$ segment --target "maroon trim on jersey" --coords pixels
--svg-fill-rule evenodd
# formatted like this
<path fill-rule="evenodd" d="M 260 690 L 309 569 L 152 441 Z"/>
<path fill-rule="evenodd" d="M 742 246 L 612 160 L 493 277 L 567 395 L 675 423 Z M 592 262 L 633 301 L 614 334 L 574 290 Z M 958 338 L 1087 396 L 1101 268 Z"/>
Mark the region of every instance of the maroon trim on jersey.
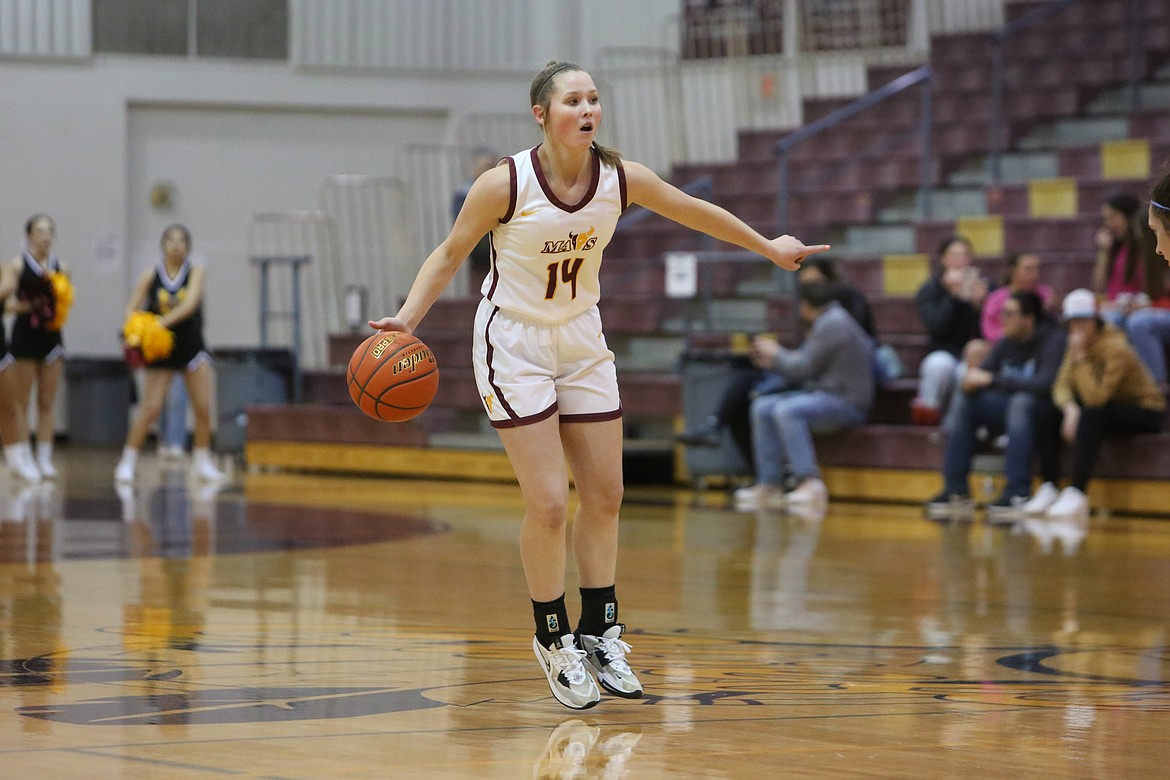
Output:
<path fill-rule="evenodd" d="M 572 423 L 601 422 L 622 418 L 622 409 L 620 406 L 617 410 L 609 412 L 566 415 L 560 416 L 560 423 Z"/>
<path fill-rule="evenodd" d="M 497 252 L 494 246 L 494 231 L 488 233 L 489 247 L 489 255 L 490 261 L 489 274 L 492 280 L 485 297 L 490 300 L 496 289 L 500 278 L 497 266 Z"/>
<path fill-rule="evenodd" d="M 501 406 L 513 421 L 520 418 L 504 398 L 502 390 L 494 383 L 495 370 L 493 360 L 495 350 L 490 338 L 490 327 L 496 315 L 501 311 L 497 305 L 493 310 L 485 326 L 484 336 L 486 347 L 486 363 L 488 367 L 488 383 Z M 495 422 L 491 423 L 495 427 Z"/>
<path fill-rule="evenodd" d="M 623 165 L 622 165 L 620 159 L 617 164 L 617 172 L 619 184 L 621 211 L 624 212 L 628 207 L 627 184 Z"/>
<path fill-rule="evenodd" d="M 564 204 L 554 193 L 546 178 L 539 159 L 538 151 L 539 145 L 530 150 L 532 165 L 540 187 L 550 202 L 555 206 L 568 213 L 573 213 L 580 210 L 589 204 L 596 193 L 599 184 L 601 167 L 600 160 L 596 155 L 591 153 L 592 161 L 591 181 L 587 190 L 580 201 L 573 205 Z"/>
<path fill-rule="evenodd" d="M 511 156 L 506 158 L 508 165 L 509 173 L 510 195 L 508 208 L 505 214 L 500 220 L 500 224 L 509 222 L 515 212 L 518 196 L 518 181 L 515 161 Z"/>
<path fill-rule="evenodd" d="M 557 412 L 558 406 L 555 401 L 550 407 L 536 414 L 526 417 L 514 417 L 513 419 L 500 421 L 496 420 L 489 420 L 491 427 L 499 429 L 502 428 L 514 428 L 536 423 L 547 419 Z"/>

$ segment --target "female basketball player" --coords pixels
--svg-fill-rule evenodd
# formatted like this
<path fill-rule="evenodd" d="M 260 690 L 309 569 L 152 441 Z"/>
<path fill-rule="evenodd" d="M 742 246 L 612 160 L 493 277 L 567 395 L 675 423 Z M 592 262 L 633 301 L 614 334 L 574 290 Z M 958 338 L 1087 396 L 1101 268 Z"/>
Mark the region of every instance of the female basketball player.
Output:
<path fill-rule="evenodd" d="M 9 311 L 16 314 L 9 349 L 15 360 L 13 382 L 15 387 L 21 443 L 27 446 L 28 433 L 26 412 L 35 382 L 37 389 L 36 405 L 37 413 L 36 437 L 37 451 L 35 466 L 41 475 L 52 480 L 57 474 L 52 461 L 53 440 L 55 432 L 54 404 L 64 362 L 64 349 L 60 330 L 50 328 L 56 309 L 55 293 L 49 274 L 56 272 L 66 273 L 66 269 L 51 251 L 55 235 L 55 223 L 47 214 L 36 214 L 25 223 L 25 250 L 11 262 L 10 266 L 17 279 L 14 301 L 9 304 Z M 31 477 L 31 469 L 24 469 Z"/>
<path fill-rule="evenodd" d="M 606 346 L 598 311 L 600 262 L 623 209 L 636 203 L 693 229 L 759 253 L 781 267 L 794 271 L 805 256 L 829 247 L 808 246 L 788 235 L 769 241 L 725 209 L 685 194 L 645 168 L 594 142 L 603 116 L 598 92 L 589 74 L 574 64 L 554 61 L 535 77 L 530 90 L 531 113 L 543 131 L 543 144 L 506 158 L 476 179 L 448 237 L 426 259 L 399 314 L 369 323 L 378 330 L 411 332 L 416 328 L 481 236 L 491 232 L 492 264 L 484 283 L 472 341 L 478 388 L 491 424 L 498 430 L 522 490 L 526 508 L 520 535 L 521 557 L 533 607 L 536 631 L 532 646 L 555 697 L 568 707 L 582 709 L 596 705 L 601 694 L 587 664 L 597 672 L 602 686 L 617 696 L 640 698 L 643 687 L 627 664 L 615 588 L 619 510 L 623 496 L 621 410 L 613 354 Z M 578 502 L 570 541 L 578 570 L 582 604 L 577 630 L 570 629 L 564 595 L 569 469 L 576 483 Z"/>
<path fill-rule="evenodd" d="M 1156 236 L 1156 252 L 1170 264 L 1170 171 L 1155 185 L 1152 193 L 1148 216 L 1149 226 Z"/>
<path fill-rule="evenodd" d="M 0 318 L 0 439 L 3 443 L 5 462 L 10 471 L 24 480 L 35 483 L 40 481 L 42 476 L 34 461 L 27 434 L 27 423 L 24 419 L 24 407 L 19 407 L 17 401 L 18 393 L 15 376 L 15 360 L 9 351 L 2 318 Z M 0 301 L 6 301 L 17 290 L 17 274 L 11 264 L 0 267 Z"/>
<path fill-rule="evenodd" d="M 134 312 L 141 309 L 160 315 L 160 323 L 174 332 L 174 345 L 170 356 L 147 365 L 140 407 L 131 426 L 122 455 L 115 472 L 115 481 L 119 483 L 133 482 L 139 451 L 151 427 L 160 415 L 174 375 L 180 372 L 184 378 L 194 415 L 194 444 L 191 468 L 197 478 L 217 481 L 225 476 L 212 463 L 210 452 L 210 422 L 211 376 L 210 357 L 204 348 L 202 307 L 205 273 L 202 267 L 190 262 L 191 236 L 186 227 L 177 224 L 166 227 L 162 236 L 163 258 L 156 267 L 144 273 L 137 282 L 125 312 L 127 318 Z"/>

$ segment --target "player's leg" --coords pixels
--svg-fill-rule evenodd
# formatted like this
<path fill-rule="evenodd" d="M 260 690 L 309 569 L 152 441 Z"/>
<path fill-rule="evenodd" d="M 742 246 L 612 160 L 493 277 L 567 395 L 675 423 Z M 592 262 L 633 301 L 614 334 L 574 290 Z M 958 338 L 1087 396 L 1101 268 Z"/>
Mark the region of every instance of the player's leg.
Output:
<path fill-rule="evenodd" d="M 533 650 L 545 673 L 552 693 L 562 704 L 577 710 L 594 706 L 600 698 L 596 683 L 586 668 L 584 654 L 577 646 L 568 619 L 564 595 L 568 481 L 557 415 L 523 426 L 498 429 L 519 483 L 526 507 L 520 535 L 521 558 L 533 608 L 536 632 L 533 641 Z"/>
<path fill-rule="evenodd" d="M 152 426 L 161 413 L 167 391 L 174 373 L 171 369 L 146 369 L 144 373 L 143 389 L 138 409 L 130 428 L 121 458 L 115 470 L 115 481 L 121 483 L 133 482 L 139 452 Z"/>
<path fill-rule="evenodd" d="M 619 418 L 597 422 L 568 423 L 561 426 L 565 452 L 574 477 L 578 500 L 572 531 L 573 551 L 579 572 L 582 603 L 581 617 L 577 633 L 602 686 L 612 693 L 629 698 L 642 696 L 642 686 L 625 658 L 631 647 L 620 638 L 625 628 L 618 620 L 618 600 L 616 596 L 616 570 L 618 543 L 618 519 L 623 493 L 622 458 L 622 422 Z"/>
<path fill-rule="evenodd" d="M 65 361 L 63 355 L 58 355 L 53 359 L 38 363 L 36 381 L 37 388 L 36 403 L 37 407 L 36 456 L 37 466 L 45 478 L 52 479 L 58 475 L 52 461 L 53 445 L 55 433 L 55 420 L 54 409 L 57 392 Z"/>
<path fill-rule="evenodd" d="M 39 482 L 42 476 L 34 461 L 28 448 L 28 441 L 23 424 L 24 408 L 19 407 L 17 399 L 18 395 L 15 362 L 11 357 L 5 356 L 0 362 L 0 440 L 3 444 L 5 461 L 10 471 L 25 480 L 31 482 Z"/>
<path fill-rule="evenodd" d="M 207 358 L 196 358 L 194 366 L 189 366 L 183 374 L 194 417 L 194 431 L 191 470 L 198 478 L 213 481 L 223 479 L 224 475 L 212 462 L 210 451 L 211 428 L 210 409 L 212 390 L 212 372 L 210 362 Z"/>

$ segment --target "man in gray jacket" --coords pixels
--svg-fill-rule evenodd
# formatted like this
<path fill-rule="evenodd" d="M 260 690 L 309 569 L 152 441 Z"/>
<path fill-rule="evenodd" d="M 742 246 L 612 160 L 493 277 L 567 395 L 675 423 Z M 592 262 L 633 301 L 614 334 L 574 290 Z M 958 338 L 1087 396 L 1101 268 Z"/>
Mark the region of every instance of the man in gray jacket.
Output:
<path fill-rule="evenodd" d="M 837 300 L 832 284 L 820 281 L 800 284 L 800 317 L 810 328 L 800 348 L 791 351 L 768 339 L 757 339 L 753 345 L 754 363 L 781 376 L 789 389 L 776 394 L 757 397 L 751 407 L 752 437 L 757 484 L 735 492 L 736 505 L 741 509 L 800 507 L 824 503 L 828 496 L 816 460 L 812 434 L 835 431 L 865 422 L 875 394 L 872 362 L 873 342 Z M 787 476 L 795 479 L 796 487 L 788 493 L 782 492 Z"/>

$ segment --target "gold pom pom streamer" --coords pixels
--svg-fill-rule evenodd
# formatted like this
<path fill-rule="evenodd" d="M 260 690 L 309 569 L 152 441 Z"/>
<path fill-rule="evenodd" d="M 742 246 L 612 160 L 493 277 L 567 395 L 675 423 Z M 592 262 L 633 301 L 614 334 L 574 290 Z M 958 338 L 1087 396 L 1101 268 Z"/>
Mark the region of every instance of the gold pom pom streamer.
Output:
<path fill-rule="evenodd" d="M 129 359 L 134 352 L 138 353 L 142 362 L 148 365 L 169 356 L 174 346 L 174 333 L 161 324 L 159 315 L 144 311 L 137 311 L 130 315 L 123 328 L 124 349 Z M 137 362 L 131 358 L 132 363 Z"/>
<path fill-rule="evenodd" d="M 74 289 L 69 279 L 65 274 L 58 271 L 48 273 L 48 278 L 52 288 L 55 306 L 53 319 L 46 326 L 49 331 L 61 331 L 67 319 L 74 297 Z"/>

